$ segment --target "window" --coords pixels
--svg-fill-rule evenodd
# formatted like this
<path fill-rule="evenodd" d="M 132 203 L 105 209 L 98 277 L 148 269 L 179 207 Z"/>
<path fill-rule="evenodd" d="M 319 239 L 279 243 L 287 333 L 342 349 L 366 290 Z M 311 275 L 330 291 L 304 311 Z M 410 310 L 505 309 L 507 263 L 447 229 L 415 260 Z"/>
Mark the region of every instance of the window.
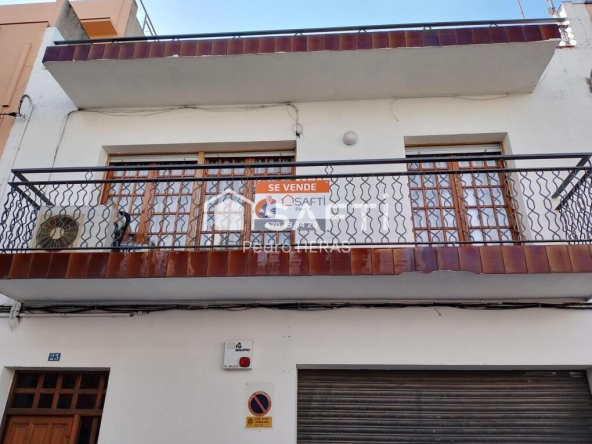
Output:
<path fill-rule="evenodd" d="M 69 437 L 72 433 L 76 438 L 73 442 L 77 444 L 96 444 L 105 400 L 109 376 L 108 372 L 51 372 L 17 371 L 13 383 L 6 410 L 7 422 L 7 437 L 11 428 L 39 428 L 47 425 L 47 418 L 60 417 L 59 425 L 66 428 L 65 432 Z"/>
<path fill-rule="evenodd" d="M 130 171 L 113 171 L 108 174 L 108 179 L 116 179 L 124 182 L 110 185 L 106 191 L 105 200 L 131 215 L 131 223 L 127 241 L 150 245 L 171 247 L 196 246 L 239 246 L 244 242 L 269 245 L 291 243 L 291 232 L 260 232 L 251 230 L 251 209 L 249 205 L 254 197 L 255 182 L 268 176 L 293 175 L 293 167 L 270 167 L 262 164 L 294 161 L 293 153 L 283 153 L 254 155 L 238 154 L 230 156 L 221 154 L 199 153 L 195 161 L 160 162 L 157 157 L 148 162 L 121 162 L 113 161 L 109 164 L 138 167 Z M 197 165 L 209 165 L 206 169 L 180 169 L 175 166 L 193 164 Z M 162 167 L 157 169 L 141 169 L 147 165 Z M 247 166 L 233 166 L 238 164 L 247 164 Z"/>
<path fill-rule="evenodd" d="M 172 162 L 112 163 L 112 165 L 137 167 L 137 169 L 125 171 L 114 171 L 109 173 L 108 178 L 123 181 L 110 186 L 107 195 L 108 201 L 114 203 L 118 210 L 122 210 L 128 213 L 131 218 L 128 240 L 139 243 L 145 243 L 149 240 L 155 245 L 171 246 L 176 245 L 186 245 L 191 207 L 190 203 L 193 199 L 194 189 L 194 183 L 182 180 L 194 178 L 196 173 L 196 169 L 176 169 L 174 165 L 195 163 L 196 162 Z M 143 166 L 157 166 L 161 165 L 163 169 L 143 170 Z M 126 180 L 139 180 L 135 182 Z"/>
<path fill-rule="evenodd" d="M 282 245 L 291 243 L 291 231 L 273 232 L 251 231 L 251 208 L 246 205 L 249 201 L 253 201 L 256 180 L 264 180 L 266 176 L 293 175 L 293 167 L 270 167 L 262 165 L 266 163 L 289 162 L 294 161 L 294 157 L 252 157 L 250 158 L 206 158 L 205 163 L 213 167 L 204 171 L 204 178 L 209 179 L 204 184 L 203 198 L 200 205 L 202 209 L 196 237 L 201 245 L 240 245 L 244 240 L 259 245 Z M 246 163 L 253 166 L 236 168 L 231 165 L 238 163 Z M 234 220 L 220 221 L 220 216 L 228 218 L 235 214 Z M 231 190 L 238 194 L 229 193 L 222 195 L 226 190 Z M 219 225 L 225 226 L 229 229 L 220 229 Z M 216 224 L 216 215 L 219 222 L 223 222 Z M 242 200 L 240 196 L 248 200 Z"/>
<path fill-rule="evenodd" d="M 421 174 L 409 175 L 409 181 L 415 241 L 438 244 L 452 244 L 460 242 L 470 242 L 478 244 L 485 244 L 489 242 L 510 243 L 518 239 L 517 227 L 513 225 L 508 185 L 503 172 L 497 170 L 505 168 L 504 160 L 474 160 L 470 157 L 483 156 L 484 152 L 466 152 L 461 155 L 467 159 L 460 161 L 447 160 L 454 156 L 458 158 L 460 154 L 441 154 L 441 149 L 434 153 L 422 154 L 412 154 L 408 157 L 415 161 L 409 164 L 409 171 L 416 171 Z M 427 157 L 437 160 L 429 162 L 421 160 Z M 499 149 L 492 154 L 499 154 Z"/>

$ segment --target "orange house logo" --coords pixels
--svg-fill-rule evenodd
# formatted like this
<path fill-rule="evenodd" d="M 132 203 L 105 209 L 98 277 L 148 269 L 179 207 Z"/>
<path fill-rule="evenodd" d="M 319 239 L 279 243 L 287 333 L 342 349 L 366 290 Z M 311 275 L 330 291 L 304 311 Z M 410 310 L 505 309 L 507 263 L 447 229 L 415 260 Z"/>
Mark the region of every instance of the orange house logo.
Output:
<path fill-rule="evenodd" d="M 282 198 L 281 203 L 283 206 L 288 207 L 293 206 L 295 201 L 294 197 L 288 194 Z"/>

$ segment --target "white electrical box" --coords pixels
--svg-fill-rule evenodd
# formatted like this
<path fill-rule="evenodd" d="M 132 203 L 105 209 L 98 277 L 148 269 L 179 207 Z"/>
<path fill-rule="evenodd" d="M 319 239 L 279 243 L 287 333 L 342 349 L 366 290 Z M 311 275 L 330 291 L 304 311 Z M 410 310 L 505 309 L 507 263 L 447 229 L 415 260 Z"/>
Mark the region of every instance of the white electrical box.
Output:
<path fill-rule="evenodd" d="M 234 340 L 225 342 L 224 356 L 223 369 L 250 370 L 252 367 L 253 340 Z"/>

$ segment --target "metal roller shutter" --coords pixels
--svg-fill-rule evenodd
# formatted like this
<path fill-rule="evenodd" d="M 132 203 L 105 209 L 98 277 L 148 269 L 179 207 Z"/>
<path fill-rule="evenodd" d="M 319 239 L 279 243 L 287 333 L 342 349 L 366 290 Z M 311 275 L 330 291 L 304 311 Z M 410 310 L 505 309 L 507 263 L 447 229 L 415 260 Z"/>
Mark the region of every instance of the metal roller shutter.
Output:
<path fill-rule="evenodd" d="M 555 443 L 592 443 L 592 395 L 584 372 L 553 371 L 487 371 L 477 372 L 455 371 L 350 371 L 300 370 L 299 374 L 298 393 L 298 443 L 366 444 L 371 443 Z"/>

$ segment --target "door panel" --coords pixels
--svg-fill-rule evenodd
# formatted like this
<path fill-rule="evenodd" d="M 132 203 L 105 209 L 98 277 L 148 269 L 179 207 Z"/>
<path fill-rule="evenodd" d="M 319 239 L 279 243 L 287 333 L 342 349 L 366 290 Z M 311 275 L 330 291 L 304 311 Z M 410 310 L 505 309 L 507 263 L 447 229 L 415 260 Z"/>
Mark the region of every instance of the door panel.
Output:
<path fill-rule="evenodd" d="M 30 428 L 30 421 L 26 418 L 22 421 L 17 421 L 24 418 L 19 418 L 14 417 L 9 420 L 5 439 L 3 444 L 23 444 L 27 442 L 28 433 Z"/>
<path fill-rule="evenodd" d="M 72 427 L 72 419 L 67 423 L 61 423 L 57 424 L 55 423 L 51 423 L 49 428 L 48 439 L 44 444 L 68 444 L 70 440 L 71 431 Z"/>
<path fill-rule="evenodd" d="M 68 444 L 72 430 L 73 418 L 47 417 L 32 417 L 12 417 L 8 420 L 6 436 L 2 444 Z"/>
<path fill-rule="evenodd" d="M 43 372 L 31 370 L 21 370 L 16 372 L 6 408 L 6 419 L 0 433 L 0 444 L 74 444 L 78 442 L 86 444 L 97 444 L 100 421 L 108 385 L 108 372 L 93 372 L 51 371 Z"/>
<path fill-rule="evenodd" d="M 42 421 L 40 422 L 36 422 L 30 425 L 31 432 L 29 442 L 31 444 L 45 444 L 47 440 L 49 433 L 50 424 L 46 421 Z"/>

